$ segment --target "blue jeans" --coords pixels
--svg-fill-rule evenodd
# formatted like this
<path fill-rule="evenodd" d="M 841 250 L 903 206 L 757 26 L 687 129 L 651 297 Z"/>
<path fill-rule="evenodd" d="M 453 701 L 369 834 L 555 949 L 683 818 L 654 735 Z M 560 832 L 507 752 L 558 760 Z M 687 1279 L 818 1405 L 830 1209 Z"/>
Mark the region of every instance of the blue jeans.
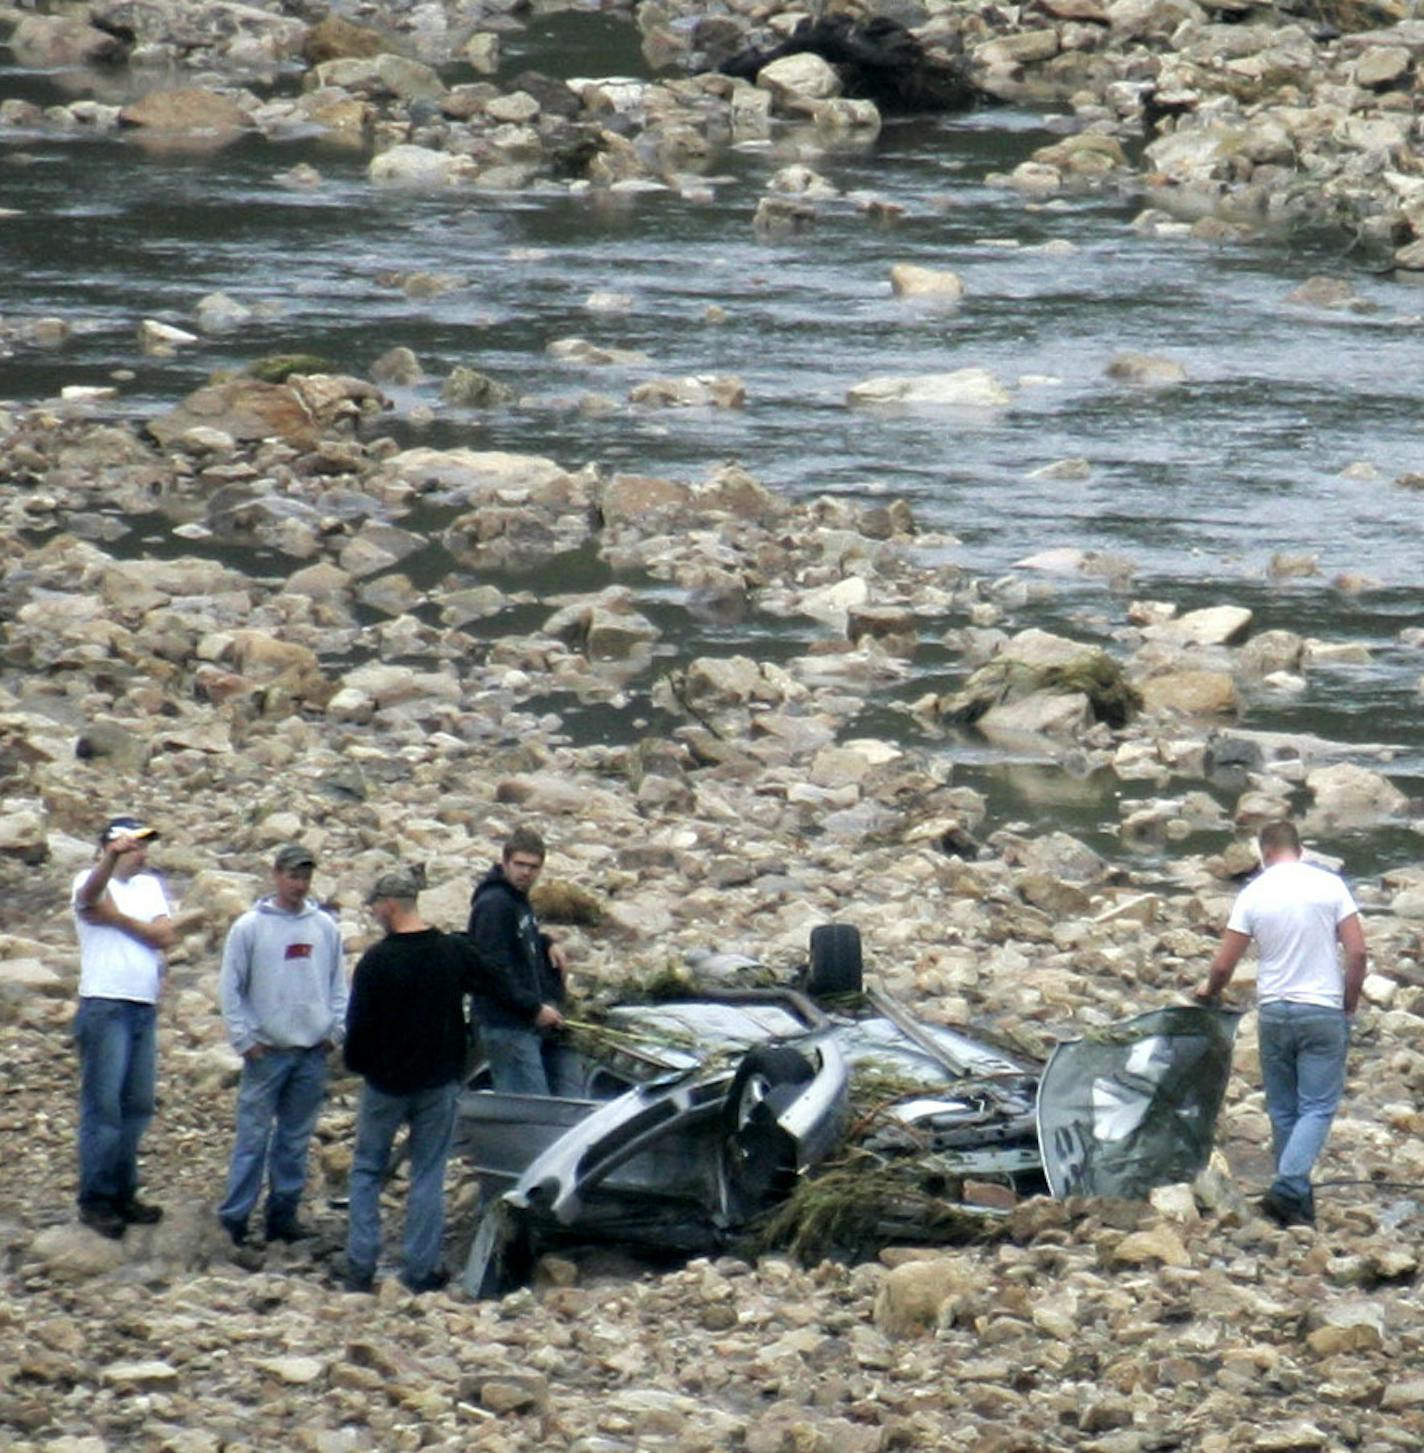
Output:
<path fill-rule="evenodd" d="M 72 1026 L 81 1064 L 78 1201 L 81 1207 L 119 1206 L 133 1199 L 138 1189 L 137 1149 L 154 1112 L 156 1065 L 156 1006 L 150 1003 L 95 997 L 82 997 Z"/>
<path fill-rule="evenodd" d="M 1323 1147 L 1343 1093 L 1349 1034 L 1348 1020 L 1342 1009 L 1275 1000 L 1260 1006 L 1258 1024 L 1259 1055 L 1276 1161 L 1276 1181 L 1272 1189 L 1289 1201 L 1308 1207 L 1311 1201 L 1310 1173 Z"/>
<path fill-rule="evenodd" d="M 440 1266 L 444 1224 L 444 1173 L 451 1144 L 458 1083 L 452 1082 L 437 1088 L 405 1094 L 388 1094 L 367 1083 L 362 1090 L 350 1180 L 347 1255 L 348 1271 L 361 1277 L 374 1275 L 381 1248 L 380 1194 L 394 1138 L 402 1124 L 409 1124 L 410 1184 L 404 1224 L 404 1281 L 414 1287 L 429 1279 Z"/>
<path fill-rule="evenodd" d="M 547 1096 L 570 1093 L 563 1070 L 564 1049 L 558 1042 L 531 1030 L 481 1026 L 479 1033 L 480 1043 L 487 1057 L 494 1091 L 501 1093 Z"/>
<path fill-rule="evenodd" d="M 269 1227 L 292 1220 L 306 1182 L 308 1148 L 324 1097 L 327 1078 L 327 1054 L 324 1045 L 310 1048 L 267 1048 L 259 1058 L 244 1058 L 237 1103 L 236 1130 L 225 1197 L 217 1214 L 228 1225 L 245 1225 L 260 1193 L 265 1169 L 268 1175 L 267 1222 Z"/>

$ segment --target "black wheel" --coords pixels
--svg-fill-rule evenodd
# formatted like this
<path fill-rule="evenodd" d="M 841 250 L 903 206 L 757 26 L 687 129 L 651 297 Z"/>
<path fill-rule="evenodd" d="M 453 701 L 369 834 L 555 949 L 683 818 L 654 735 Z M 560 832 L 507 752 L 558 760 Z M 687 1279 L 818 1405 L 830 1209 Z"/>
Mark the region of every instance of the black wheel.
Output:
<path fill-rule="evenodd" d="M 863 962 L 861 938 L 858 928 L 850 924 L 822 924 L 811 930 L 809 944 L 809 961 L 805 985 L 806 992 L 814 998 L 859 993 L 863 991 Z"/>
<path fill-rule="evenodd" d="M 723 1144 L 721 1165 L 724 1211 L 734 1224 L 745 1222 L 783 1199 L 794 1185 L 797 1169 L 796 1141 L 777 1124 L 777 1117 L 815 1076 L 814 1067 L 804 1054 L 785 1046 L 758 1045 L 748 1051 L 735 1073 L 722 1107 Z"/>

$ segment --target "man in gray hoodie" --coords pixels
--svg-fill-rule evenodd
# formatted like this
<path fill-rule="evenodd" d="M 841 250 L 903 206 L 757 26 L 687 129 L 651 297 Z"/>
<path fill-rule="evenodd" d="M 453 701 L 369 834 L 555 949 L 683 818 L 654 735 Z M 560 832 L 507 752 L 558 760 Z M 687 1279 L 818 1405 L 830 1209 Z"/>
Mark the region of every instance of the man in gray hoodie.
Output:
<path fill-rule="evenodd" d="M 325 1093 L 328 1053 L 343 1037 L 347 993 L 338 923 L 309 894 L 315 858 L 307 848 L 292 843 L 277 851 L 272 870 L 274 890 L 236 920 L 226 941 L 220 977 L 221 1009 L 231 1044 L 244 1057 L 237 1104 L 237 1123 L 226 1194 L 217 1214 L 234 1245 L 248 1242 L 248 1218 L 257 1202 L 267 1170 L 266 1239 L 294 1242 L 312 1234 L 297 1218 L 297 1207 L 305 1185 L 308 1148 Z"/>

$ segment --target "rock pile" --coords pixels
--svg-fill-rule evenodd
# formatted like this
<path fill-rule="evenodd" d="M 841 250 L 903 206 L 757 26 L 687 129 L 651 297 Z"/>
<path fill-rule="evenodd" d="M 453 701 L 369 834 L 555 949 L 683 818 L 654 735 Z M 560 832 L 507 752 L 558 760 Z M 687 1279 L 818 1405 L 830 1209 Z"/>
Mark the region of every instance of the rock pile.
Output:
<path fill-rule="evenodd" d="M 584 890 L 567 933 L 582 994 L 613 994 L 715 939 L 790 972 L 816 922 L 848 917 L 862 926 L 876 975 L 930 1018 L 992 1025 L 1033 1049 L 1177 996 L 1198 978 L 1249 855 L 1239 833 L 1307 794 L 1323 827 L 1405 811 L 1395 786 L 1319 741 L 1233 728 L 1233 697 L 1327 649 L 1279 631 L 1253 638 L 1248 611 L 1137 601 L 1124 611 L 1121 654 L 1012 625 L 1011 586 L 919 564 L 915 519 L 903 502 L 785 501 L 732 465 L 697 483 L 565 468 L 536 456 L 405 448 L 379 437 L 380 390 L 360 378 L 302 374 L 202 389 L 143 431 L 41 406 L 17 410 L 3 445 L 0 889 L 14 909 L 0 938 L 0 1028 L 10 1164 L 2 1238 L 9 1315 L 0 1318 L 8 1430 L 19 1448 L 627 1448 L 1146 1447 L 1391 1448 L 1418 1441 L 1424 1401 L 1416 1382 L 1420 1055 L 1422 875 L 1406 869 L 1361 887 L 1374 955 L 1347 1108 L 1325 1163 L 1320 1234 L 1271 1230 L 1220 1175 L 1147 1206 L 1024 1202 L 998 1245 L 852 1268 L 725 1259 L 659 1275 L 551 1259 L 534 1290 L 489 1306 L 382 1290 L 373 1311 L 335 1290 L 341 1219 L 313 1187 L 323 1239 L 234 1262 L 210 1215 L 227 1150 L 236 1059 L 223 1043 L 214 994 L 219 943 L 280 841 L 307 841 L 352 950 L 371 932 L 357 907 L 370 878 L 399 859 L 427 865 L 427 916 L 456 925 L 491 846 L 515 820 L 537 820 L 555 843 L 554 874 Z M 162 1107 L 147 1146 L 148 1186 L 170 1215 L 118 1247 L 69 1222 L 75 1093 L 66 1034 L 75 979 L 67 885 L 91 856 L 94 821 L 121 806 L 163 825 L 159 860 L 181 905 L 163 1021 Z M 954 699 L 990 693 L 981 719 L 1176 794 L 1135 803 L 1120 825 L 1128 843 L 1208 833 L 1214 853 L 1175 858 L 1176 886 L 1150 885 L 1070 836 L 994 823 L 985 800 L 925 749 L 848 730 L 868 699 L 937 634 L 981 667 Z M 660 618 L 672 597 L 685 609 L 801 617 L 816 635 L 803 654 L 774 662 L 745 654 L 667 661 Z M 633 690 L 655 699 L 671 727 L 635 743 L 571 744 L 549 700 L 619 703 Z M 1230 1164 L 1247 1187 L 1265 1173 L 1268 1140 L 1247 1024 L 1221 1135 Z M 510 593 L 498 567 L 593 550 L 624 583 L 582 595 Z M 320 1178 L 338 1196 L 348 1162 L 355 1087 L 339 1080 L 320 1129 Z M 450 566 L 419 585 L 401 569 L 426 538 L 411 522 L 438 502 Z M 169 528 L 173 549 L 139 558 L 113 553 L 115 512 Z M 242 574 L 210 553 L 255 540 L 289 568 Z M 458 1261 L 473 1224 L 474 1190 L 454 1189 L 450 1255 Z M 960 709 L 937 694 L 916 706 L 927 722 Z"/>
<path fill-rule="evenodd" d="M 1032 197 L 1106 185 L 1145 196 L 1139 228 L 1216 236 L 1303 222 L 1340 224 L 1407 273 L 1424 270 L 1424 193 L 1415 161 L 1419 138 L 1413 88 L 1424 23 L 1397 0 L 1346 0 L 1326 6 L 1185 0 L 1047 0 L 1038 6 L 839 3 L 812 23 L 802 11 L 735 0 L 712 17 L 688 0 L 635 8 L 647 63 L 672 79 L 556 79 L 530 72 L 500 80 L 500 47 L 519 5 L 391 4 L 345 15 L 228 3 L 100 1 L 50 14 L 0 4 L 0 28 L 20 64 L 64 71 L 84 98 L 46 109 L 18 98 L 0 102 L 0 125 L 131 130 L 146 147 L 219 146 L 252 130 L 274 139 L 310 134 L 373 151 L 369 177 L 379 186 L 515 189 L 556 181 L 579 189 L 702 191 L 710 162 L 725 145 L 799 131 L 801 154 L 866 144 L 880 128 L 880 104 L 938 109 L 995 100 L 1070 106 L 1079 129 L 998 179 Z M 814 215 L 814 202 L 765 199 L 761 227 L 801 226 Z M 298 95 L 275 83 L 296 70 L 303 79 Z"/>

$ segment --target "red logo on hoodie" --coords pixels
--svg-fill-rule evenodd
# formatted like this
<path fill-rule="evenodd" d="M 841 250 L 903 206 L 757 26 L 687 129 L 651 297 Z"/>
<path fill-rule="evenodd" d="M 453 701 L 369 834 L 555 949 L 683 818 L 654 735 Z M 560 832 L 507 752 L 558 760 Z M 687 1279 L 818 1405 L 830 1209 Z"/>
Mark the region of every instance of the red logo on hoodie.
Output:
<path fill-rule="evenodd" d="M 286 947 L 284 956 L 286 960 L 299 959 L 309 959 L 313 953 L 314 945 L 307 943 L 292 943 Z"/>

